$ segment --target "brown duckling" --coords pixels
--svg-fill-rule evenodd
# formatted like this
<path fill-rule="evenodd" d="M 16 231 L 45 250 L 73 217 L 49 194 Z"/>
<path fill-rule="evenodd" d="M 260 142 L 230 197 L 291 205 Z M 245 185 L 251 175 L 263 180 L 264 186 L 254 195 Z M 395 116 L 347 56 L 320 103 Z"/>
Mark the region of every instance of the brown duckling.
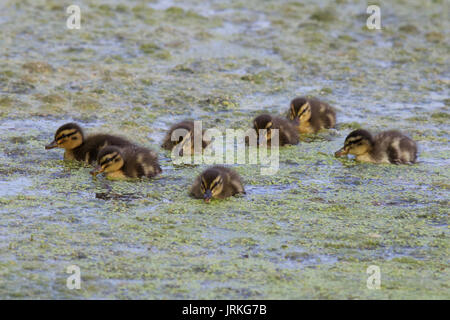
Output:
<path fill-rule="evenodd" d="M 258 139 L 259 144 L 259 130 L 266 129 L 265 137 L 267 141 L 267 146 L 271 145 L 272 134 L 271 129 L 279 129 L 279 146 L 292 145 L 298 144 L 299 140 L 298 132 L 295 126 L 295 124 L 283 118 L 278 117 L 267 114 L 263 114 L 258 116 L 253 120 L 254 128 L 256 132 Z"/>
<path fill-rule="evenodd" d="M 94 176 L 104 172 L 108 178 L 122 179 L 129 178 L 153 177 L 162 172 L 156 155 L 152 150 L 142 147 L 132 145 L 121 148 L 114 146 L 109 146 L 104 148 L 99 152 L 97 162 L 98 164 L 95 169 L 90 172 Z"/>
<path fill-rule="evenodd" d="M 121 137 L 105 134 L 96 134 L 86 137 L 81 127 L 75 123 L 67 123 L 62 126 L 56 131 L 54 141 L 44 147 L 46 149 L 61 148 L 65 149 L 64 158 L 66 160 L 74 160 L 83 161 L 87 163 L 94 163 L 97 159 L 98 152 L 104 147 L 109 145 L 122 146 L 120 147 L 131 145 L 131 142 Z"/>
<path fill-rule="evenodd" d="M 382 132 L 373 137 L 369 131 L 359 129 L 350 133 L 345 140 L 344 147 L 334 153 L 336 157 L 338 157 L 349 154 L 355 155 L 357 161 L 376 163 L 409 164 L 415 163 L 417 156 L 417 147 L 416 142 L 398 131 L 394 131 L 394 130 Z"/>
<path fill-rule="evenodd" d="M 207 169 L 200 174 L 195 181 L 190 190 L 190 195 L 198 199 L 204 199 L 204 201 L 208 203 L 213 198 L 222 199 L 239 194 L 246 194 L 239 174 L 232 169 L 216 165 Z"/>
<path fill-rule="evenodd" d="M 319 130 L 333 128 L 336 123 L 336 115 L 334 110 L 330 105 L 315 98 L 305 97 L 297 97 L 291 101 L 289 113 L 289 119 L 297 122 L 299 133 L 317 133 Z"/>
<path fill-rule="evenodd" d="M 173 148 L 180 144 L 179 149 L 179 155 L 181 156 L 189 152 L 186 151 L 190 149 L 190 155 L 194 154 L 194 149 L 195 145 L 194 141 L 197 139 L 201 140 L 201 151 L 209 145 L 210 141 L 206 140 L 204 136 L 205 130 L 202 130 L 201 136 L 197 133 L 193 140 L 192 138 L 194 135 L 194 121 L 184 120 L 184 121 L 174 124 L 169 130 L 165 137 L 161 146 L 164 149 L 169 150 L 173 150 Z M 172 135 L 176 129 L 177 131 L 174 137 L 178 139 L 172 142 Z"/>

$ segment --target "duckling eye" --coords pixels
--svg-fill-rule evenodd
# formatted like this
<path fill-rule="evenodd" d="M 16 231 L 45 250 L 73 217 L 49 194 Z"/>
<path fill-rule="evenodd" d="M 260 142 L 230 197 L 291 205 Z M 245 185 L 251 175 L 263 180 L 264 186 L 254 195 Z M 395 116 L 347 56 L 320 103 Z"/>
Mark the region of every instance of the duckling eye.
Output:
<path fill-rule="evenodd" d="M 211 185 L 211 190 L 215 188 L 220 184 L 222 183 L 222 180 L 219 180 L 215 182 Z"/>

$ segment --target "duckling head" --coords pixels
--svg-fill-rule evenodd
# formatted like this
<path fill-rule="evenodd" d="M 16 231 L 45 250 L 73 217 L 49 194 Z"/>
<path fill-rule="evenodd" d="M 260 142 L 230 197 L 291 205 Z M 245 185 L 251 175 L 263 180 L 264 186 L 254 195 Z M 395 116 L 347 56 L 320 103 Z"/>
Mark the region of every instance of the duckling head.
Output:
<path fill-rule="evenodd" d="M 305 122 L 309 120 L 311 117 L 311 107 L 308 101 L 305 97 L 299 97 L 292 100 L 290 106 L 290 111 L 289 116 L 290 120 L 293 120 L 297 119 L 301 122 Z"/>
<path fill-rule="evenodd" d="M 359 129 L 352 132 L 347 136 L 345 140 L 344 147 L 335 152 L 335 156 L 338 157 L 349 154 L 351 154 L 356 156 L 364 154 L 370 151 L 374 145 L 374 141 L 372 135 L 366 130 Z"/>
<path fill-rule="evenodd" d="M 45 146 L 45 149 L 52 149 L 57 147 L 62 148 L 68 150 L 72 150 L 78 147 L 83 143 L 84 139 L 84 134 L 80 126 L 75 123 L 67 123 L 58 129 L 55 134 L 54 140 L 49 144 Z"/>
<path fill-rule="evenodd" d="M 169 139 L 168 139 L 162 143 L 161 147 L 165 149 L 171 149 L 183 141 L 185 135 L 182 135 L 178 136 L 177 140 L 173 141 Z"/>
<path fill-rule="evenodd" d="M 97 162 L 98 163 L 95 169 L 94 168 L 90 173 L 94 176 L 104 172 L 109 173 L 114 172 L 119 170 L 123 167 L 124 163 L 123 154 L 122 156 L 121 150 L 117 147 L 113 146 L 109 146 L 102 149 L 101 150 L 98 155 Z"/>
<path fill-rule="evenodd" d="M 258 136 L 259 138 L 259 130 L 261 129 L 265 129 L 266 133 L 265 134 L 268 142 L 271 138 L 271 130 L 273 126 L 273 120 L 271 115 L 267 114 L 263 114 L 261 115 L 260 115 L 254 119 L 254 129 L 255 129 Z"/>
<path fill-rule="evenodd" d="M 223 178 L 222 174 L 219 170 L 213 169 L 209 169 L 202 173 L 201 178 L 201 192 L 204 194 L 204 202 L 209 203 L 211 199 L 216 197 L 222 192 L 223 188 Z"/>
<path fill-rule="evenodd" d="M 193 143 L 191 141 L 191 136 L 192 136 L 191 132 L 187 126 L 181 126 L 172 131 L 170 139 L 166 139 L 161 146 L 163 148 L 168 150 L 172 150 L 178 146 L 178 155 L 183 157 L 183 154 L 191 154 L 187 150 L 191 147 L 193 147 Z"/>

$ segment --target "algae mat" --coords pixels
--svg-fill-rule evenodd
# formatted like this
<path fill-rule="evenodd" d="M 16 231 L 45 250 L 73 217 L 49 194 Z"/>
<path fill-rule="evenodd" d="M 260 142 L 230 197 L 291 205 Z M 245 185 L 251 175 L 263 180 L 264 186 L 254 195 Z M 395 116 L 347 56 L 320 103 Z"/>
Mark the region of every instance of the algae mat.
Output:
<path fill-rule="evenodd" d="M 208 1 L 120 1 L 80 0 L 81 29 L 69 30 L 66 26 L 68 0 L 6 1 L 0 3 L 0 299 L 46 298 L 183 299 L 357 299 L 450 298 L 448 209 L 450 180 L 449 117 L 450 58 L 448 1 L 394 1 L 387 6 L 380 3 L 382 30 L 366 29 L 366 3 L 354 1 Z M 304 137 L 300 145 L 281 149 L 279 173 L 264 177 L 255 165 L 234 165 L 245 181 L 247 195 L 206 205 L 189 197 L 186 190 L 204 166 L 174 166 L 168 154 L 158 148 L 166 129 L 176 121 L 186 118 L 202 119 L 204 126 L 221 129 L 250 127 L 252 117 L 263 111 L 284 115 L 293 96 L 312 94 L 334 105 L 338 112 L 338 128 L 314 137 Z M 125 181 L 92 180 L 87 166 L 62 161 L 61 150 L 44 151 L 44 145 L 50 142 L 58 125 L 76 120 L 90 132 L 101 131 L 120 133 L 158 151 L 164 172 L 155 180 Z M 333 152 L 340 148 L 347 133 L 360 126 L 375 131 L 394 128 L 406 132 L 419 143 L 419 162 L 412 166 L 356 164 L 351 160 L 334 159 Z M 77 265 L 81 272 L 81 288 L 77 291 L 66 288 L 68 266 Z M 381 269 L 381 289 L 367 289 L 367 268 L 373 264 Z"/>

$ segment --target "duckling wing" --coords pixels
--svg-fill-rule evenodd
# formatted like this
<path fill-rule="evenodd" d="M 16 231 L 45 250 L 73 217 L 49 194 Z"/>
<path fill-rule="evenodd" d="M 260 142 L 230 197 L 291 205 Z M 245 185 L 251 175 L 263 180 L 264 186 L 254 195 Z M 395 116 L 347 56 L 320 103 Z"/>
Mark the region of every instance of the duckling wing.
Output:
<path fill-rule="evenodd" d="M 238 173 L 233 170 L 229 170 L 229 181 L 230 185 L 232 188 L 232 195 L 239 194 L 245 194 L 244 186 L 243 186 L 241 178 Z"/>
<path fill-rule="evenodd" d="M 139 147 L 133 146 L 134 147 L 127 148 L 123 151 L 125 159 L 125 166 L 124 170 L 129 176 L 134 177 L 146 177 L 151 178 L 162 172 L 162 170 L 158 162 L 157 155 L 151 150 L 143 147 Z"/>
<path fill-rule="evenodd" d="M 417 153 L 417 148 L 416 144 L 413 140 L 398 131 L 392 130 L 383 132 L 375 136 L 375 150 L 378 154 L 378 157 L 386 157 L 389 163 L 398 164 L 413 163 L 416 161 Z"/>
<path fill-rule="evenodd" d="M 312 126 L 316 132 L 323 128 L 329 129 L 334 127 L 336 122 L 336 114 L 334 109 L 328 104 L 324 102 L 320 101 L 316 99 L 310 99 L 311 111 L 311 115 L 310 122 Z"/>
<path fill-rule="evenodd" d="M 289 121 L 285 119 L 279 118 L 274 118 L 273 121 L 273 126 L 274 128 L 279 130 L 279 146 L 289 145 L 287 144 L 293 145 L 297 144 L 299 142 L 298 131 L 295 125 Z"/>
<path fill-rule="evenodd" d="M 189 191 L 189 194 L 195 198 L 199 199 L 203 199 L 203 194 L 201 191 L 200 185 L 201 183 L 201 179 L 199 175 L 195 180 Z"/>

